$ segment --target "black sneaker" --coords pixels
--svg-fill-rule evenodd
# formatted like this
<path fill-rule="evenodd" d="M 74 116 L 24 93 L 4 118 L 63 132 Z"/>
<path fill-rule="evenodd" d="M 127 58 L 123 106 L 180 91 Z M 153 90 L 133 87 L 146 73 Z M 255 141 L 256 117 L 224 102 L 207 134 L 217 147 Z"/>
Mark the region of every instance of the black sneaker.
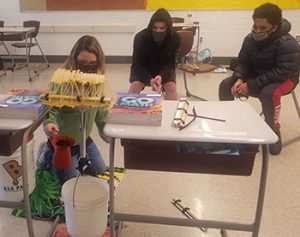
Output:
<path fill-rule="evenodd" d="M 278 132 L 275 132 L 278 137 L 279 140 L 274 144 L 270 144 L 269 146 L 269 150 L 270 154 L 274 155 L 278 155 L 281 152 L 282 148 L 282 143 L 280 131 L 276 131 Z"/>

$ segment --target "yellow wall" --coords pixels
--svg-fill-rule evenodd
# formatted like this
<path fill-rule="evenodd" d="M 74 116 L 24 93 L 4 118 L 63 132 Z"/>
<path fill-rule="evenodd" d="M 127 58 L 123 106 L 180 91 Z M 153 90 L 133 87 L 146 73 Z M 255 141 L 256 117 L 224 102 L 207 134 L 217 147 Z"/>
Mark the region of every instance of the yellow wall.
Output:
<path fill-rule="evenodd" d="M 173 1 L 167 0 L 147 0 L 147 10 L 155 10 L 162 7 L 171 10 L 204 10 L 239 9 L 253 9 L 262 4 L 267 2 L 271 2 L 278 5 L 280 8 L 287 9 L 300 9 L 300 0 L 273 0 L 269 1 L 265 0 L 171 0 Z"/>

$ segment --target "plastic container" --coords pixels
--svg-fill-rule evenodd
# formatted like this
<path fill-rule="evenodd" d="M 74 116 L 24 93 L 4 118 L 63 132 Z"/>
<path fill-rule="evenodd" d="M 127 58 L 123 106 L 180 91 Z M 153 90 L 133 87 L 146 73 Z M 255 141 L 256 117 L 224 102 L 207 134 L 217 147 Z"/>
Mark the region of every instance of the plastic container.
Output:
<path fill-rule="evenodd" d="M 186 17 L 185 22 L 187 24 L 193 24 L 193 21 L 192 12 L 193 11 L 189 10 Z"/>
<path fill-rule="evenodd" d="M 64 202 L 65 210 L 66 224 L 68 233 L 73 237 L 100 237 L 105 232 L 107 224 L 108 202 L 108 198 L 109 188 L 107 183 L 100 179 L 95 177 L 89 176 L 80 176 L 76 184 L 77 178 L 73 178 L 69 180 L 63 185 L 62 190 L 62 197 Z"/>
<path fill-rule="evenodd" d="M 22 176 L 23 174 L 21 156 L 21 147 L 19 147 L 12 155 L 8 156 L 0 156 L 0 201 L 21 201 L 24 199 L 23 190 L 23 183 Z M 27 159 L 29 192 L 30 194 L 35 187 L 35 173 L 34 150 L 34 141 L 33 139 L 27 143 Z"/>

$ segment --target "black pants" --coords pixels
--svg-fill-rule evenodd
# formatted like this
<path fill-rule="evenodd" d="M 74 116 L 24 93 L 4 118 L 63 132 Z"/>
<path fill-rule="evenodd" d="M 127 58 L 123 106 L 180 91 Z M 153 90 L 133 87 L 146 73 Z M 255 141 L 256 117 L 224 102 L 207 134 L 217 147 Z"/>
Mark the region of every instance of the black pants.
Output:
<path fill-rule="evenodd" d="M 272 83 L 267 85 L 262 88 L 259 92 L 255 93 L 250 92 L 250 96 L 255 97 L 259 99 L 262 105 L 262 109 L 266 122 L 274 131 L 278 131 L 280 127 L 279 120 L 280 111 L 281 107 L 281 96 L 288 94 L 293 90 L 295 86 L 292 80 L 288 79 L 288 80 L 282 83 Z M 220 83 L 219 88 L 219 99 L 222 101 L 235 100 L 231 92 L 232 87 L 236 81 L 231 77 L 225 79 Z"/>

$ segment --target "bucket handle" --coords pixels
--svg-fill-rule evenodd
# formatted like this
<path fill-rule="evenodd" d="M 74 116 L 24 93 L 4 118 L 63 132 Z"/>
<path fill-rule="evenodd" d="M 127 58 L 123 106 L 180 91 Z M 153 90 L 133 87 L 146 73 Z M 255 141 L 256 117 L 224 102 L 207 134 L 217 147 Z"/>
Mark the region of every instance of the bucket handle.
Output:
<path fill-rule="evenodd" d="M 74 187 L 73 192 L 72 198 L 73 208 L 77 208 L 75 205 L 75 193 L 76 187 L 80 176 L 81 175 L 77 176 Z"/>

